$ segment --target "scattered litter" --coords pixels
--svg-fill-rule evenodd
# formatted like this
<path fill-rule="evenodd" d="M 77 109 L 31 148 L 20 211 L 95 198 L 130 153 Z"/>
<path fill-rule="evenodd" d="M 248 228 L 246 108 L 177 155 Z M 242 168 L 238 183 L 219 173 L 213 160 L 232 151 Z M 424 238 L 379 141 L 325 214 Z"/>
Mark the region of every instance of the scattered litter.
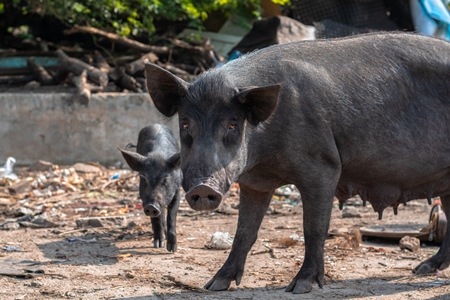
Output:
<path fill-rule="evenodd" d="M 291 236 L 287 237 L 280 238 L 278 241 L 282 247 L 288 248 L 289 247 L 293 246 L 299 242 L 304 242 L 304 237 L 297 234 L 292 234 Z"/>
<path fill-rule="evenodd" d="M 360 230 L 353 228 L 340 228 L 336 230 L 330 230 L 329 236 L 334 238 L 329 242 L 329 246 L 332 246 L 336 248 L 347 249 L 358 249 L 362 241 L 362 236 Z"/>
<path fill-rule="evenodd" d="M 362 252 L 367 252 L 365 251 L 379 253 L 384 253 L 387 251 L 383 248 L 377 248 L 370 246 L 371 247 L 363 248 L 362 247 Z"/>
<path fill-rule="evenodd" d="M 116 258 L 121 259 L 125 258 L 132 257 L 132 254 L 128 253 L 124 253 L 126 254 L 118 254 L 117 253 Z"/>
<path fill-rule="evenodd" d="M 112 180 L 117 179 L 121 176 L 120 175 L 119 173 L 116 173 L 108 179 Z"/>
<path fill-rule="evenodd" d="M 420 246 L 420 241 L 418 238 L 407 236 L 405 236 L 400 240 L 399 245 L 402 250 L 406 249 L 412 252 L 415 252 L 419 250 Z"/>
<path fill-rule="evenodd" d="M 298 197 L 300 194 L 295 186 L 296 185 L 286 185 L 281 187 L 280 187 L 275 190 L 274 194 L 280 196 L 285 196 L 289 197 L 290 196 L 294 196 Z"/>
<path fill-rule="evenodd" d="M 16 246 L 4 246 L 2 249 L 9 252 L 20 252 L 21 250 L 21 248 Z"/>
<path fill-rule="evenodd" d="M 16 159 L 13 157 L 8 157 L 5 163 L 1 168 L 0 166 L 0 185 L 7 185 L 8 182 L 13 182 L 17 180 L 18 178 L 16 174 L 13 171 L 14 164 L 16 163 Z"/>
<path fill-rule="evenodd" d="M 428 241 L 435 241 L 441 244 L 444 239 L 446 233 L 447 227 L 447 219 L 445 214 L 440 203 L 440 199 L 434 202 L 434 203 L 430 213 L 429 222 L 429 226 L 425 229 L 428 229 L 429 233 Z"/>
<path fill-rule="evenodd" d="M 215 232 L 212 237 L 210 241 L 206 246 L 206 248 L 210 249 L 223 250 L 230 249 L 232 245 L 233 241 L 228 232 Z"/>
<path fill-rule="evenodd" d="M 21 221 L 17 222 L 22 226 L 24 227 L 37 228 L 49 228 L 58 227 L 59 225 L 48 220 L 42 217 L 38 216 L 35 217 L 34 217 L 29 221 Z"/>
<path fill-rule="evenodd" d="M 21 270 L 10 268 L 0 268 L 0 275 L 13 277 L 28 278 L 33 278 L 37 275 L 36 274 L 24 272 L 25 271 Z"/>

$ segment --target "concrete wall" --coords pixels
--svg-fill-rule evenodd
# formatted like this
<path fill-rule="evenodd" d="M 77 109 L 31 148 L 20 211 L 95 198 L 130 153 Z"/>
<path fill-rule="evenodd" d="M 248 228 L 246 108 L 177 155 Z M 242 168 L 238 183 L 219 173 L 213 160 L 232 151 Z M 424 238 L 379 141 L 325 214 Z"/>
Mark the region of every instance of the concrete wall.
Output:
<path fill-rule="evenodd" d="M 17 164 L 24 165 L 30 164 L 40 159 L 59 164 L 71 164 L 75 162 L 83 162 L 92 161 L 104 164 L 110 164 L 124 160 L 115 146 L 125 146 L 128 142 L 136 143 L 139 130 L 144 126 L 154 123 L 160 123 L 171 127 L 178 140 L 178 120 L 176 116 L 167 119 L 157 111 L 147 93 L 111 93 L 93 94 L 90 103 L 86 106 L 71 102 L 72 94 L 57 93 L 53 94 L 13 93 L 0 94 L 0 164 L 4 163 L 7 157 L 12 156 L 16 158 Z"/>

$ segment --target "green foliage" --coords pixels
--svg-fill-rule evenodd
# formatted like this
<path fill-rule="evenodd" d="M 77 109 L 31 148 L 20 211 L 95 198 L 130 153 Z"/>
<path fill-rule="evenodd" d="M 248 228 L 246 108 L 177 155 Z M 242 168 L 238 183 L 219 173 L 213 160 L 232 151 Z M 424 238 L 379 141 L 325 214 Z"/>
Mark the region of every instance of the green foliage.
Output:
<path fill-rule="evenodd" d="M 207 19 L 210 13 L 220 11 L 226 15 L 233 14 L 246 15 L 254 18 L 260 16 L 260 0 L 34 0 L 30 1 L 24 0 L 9 0 L 14 7 L 21 9 L 24 14 L 31 12 L 54 16 L 67 24 L 87 25 L 114 31 L 124 36 L 133 35 L 138 35 L 142 33 L 155 31 L 155 21 L 159 20 L 180 21 L 187 21 L 189 27 L 201 29 L 203 21 Z M 276 4 L 286 4 L 290 0 L 271 0 Z M 7 0 L 0 0 L 0 15 L 4 7 L 3 3 Z"/>

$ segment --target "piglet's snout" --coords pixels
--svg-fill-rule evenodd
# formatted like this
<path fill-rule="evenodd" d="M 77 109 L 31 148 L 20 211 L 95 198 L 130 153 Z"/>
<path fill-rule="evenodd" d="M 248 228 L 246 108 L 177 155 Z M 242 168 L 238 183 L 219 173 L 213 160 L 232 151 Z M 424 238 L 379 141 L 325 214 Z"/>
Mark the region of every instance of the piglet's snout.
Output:
<path fill-rule="evenodd" d="M 154 217 L 158 217 L 160 215 L 161 211 L 161 210 L 158 204 L 150 204 L 144 207 L 144 212 L 146 216 Z"/>
<path fill-rule="evenodd" d="M 222 194 L 217 191 L 209 186 L 204 184 L 200 184 L 191 189 L 186 195 L 185 197 L 189 205 L 195 210 L 214 210 L 219 206 L 222 199 Z"/>

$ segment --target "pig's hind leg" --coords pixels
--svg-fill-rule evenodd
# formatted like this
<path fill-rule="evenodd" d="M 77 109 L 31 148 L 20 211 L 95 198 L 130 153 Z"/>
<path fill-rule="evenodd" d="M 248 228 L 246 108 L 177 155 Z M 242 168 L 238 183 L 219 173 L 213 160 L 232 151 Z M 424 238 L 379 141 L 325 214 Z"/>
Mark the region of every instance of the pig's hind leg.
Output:
<path fill-rule="evenodd" d="M 417 275 L 422 275 L 436 272 L 436 270 L 442 270 L 446 268 L 450 265 L 450 196 L 440 196 L 441 203 L 447 219 L 447 230 L 443 241 L 438 251 L 435 255 L 421 263 L 413 269 L 413 273 Z"/>
<path fill-rule="evenodd" d="M 165 209 L 161 209 L 161 214 L 157 217 L 151 218 L 152 228 L 154 235 L 154 248 L 163 248 L 164 246 L 166 221 L 165 220 Z"/>
<path fill-rule="evenodd" d="M 247 255 L 257 238 L 257 234 L 264 216 L 269 206 L 273 190 L 268 192 L 260 192 L 241 185 L 239 214 L 237 230 L 233 243 L 231 251 L 228 258 L 222 267 L 217 273 L 205 286 L 206 289 L 216 291 L 228 289 L 232 281 L 235 280 L 237 285 L 239 285 L 242 277 Z"/>
<path fill-rule="evenodd" d="M 167 223 L 167 250 L 170 252 L 175 252 L 177 248 L 176 229 L 176 222 L 177 212 L 179 207 L 180 201 L 180 193 L 179 188 L 171 202 L 168 206 Z"/>

